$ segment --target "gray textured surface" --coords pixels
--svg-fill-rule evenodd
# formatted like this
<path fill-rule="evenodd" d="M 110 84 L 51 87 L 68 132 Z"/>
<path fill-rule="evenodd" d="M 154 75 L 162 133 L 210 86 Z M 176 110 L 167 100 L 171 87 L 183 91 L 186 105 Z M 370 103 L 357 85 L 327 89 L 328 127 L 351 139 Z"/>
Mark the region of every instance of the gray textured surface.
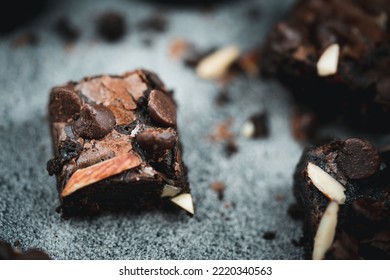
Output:
<path fill-rule="evenodd" d="M 169 32 L 153 36 L 139 31 L 134 27 L 138 21 L 148 16 L 158 8 L 151 3 L 126 1 L 74 1 L 61 2 L 28 28 L 36 30 L 40 37 L 39 46 L 14 49 L 9 45 L 16 35 L 0 40 L 0 238 L 12 242 L 20 240 L 22 249 L 37 247 L 45 249 L 54 259 L 302 259 L 302 249 L 294 246 L 290 240 L 301 237 L 300 224 L 290 219 L 285 211 L 293 200 L 291 191 L 292 173 L 302 148 L 290 138 L 288 116 L 290 112 L 288 95 L 276 84 L 242 77 L 233 81 L 229 88 L 233 101 L 223 108 L 217 108 L 213 102 L 219 88 L 216 84 L 201 80 L 179 62 L 172 61 L 167 54 L 172 38 L 184 38 L 200 46 L 220 46 L 235 43 L 245 50 L 259 43 L 269 28 L 292 1 L 234 1 L 221 6 L 213 12 L 207 13 L 194 9 L 165 8 L 169 22 Z M 138 214 L 104 215 L 95 219 L 61 220 L 55 209 L 58 204 L 54 178 L 49 177 L 45 169 L 47 160 L 51 157 L 51 144 L 46 116 L 46 108 L 49 89 L 53 86 L 88 75 L 107 73 L 119 73 L 139 67 L 154 70 L 170 88 L 174 88 L 179 108 L 178 117 L 189 175 L 197 210 L 196 217 L 190 218 L 183 213 L 177 215 L 157 212 Z M 228 159 L 224 156 L 222 144 L 208 142 L 207 138 L 217 124 L 229 117 L 234 117 L 233 131 L 238 135 L 242 124 L 251 114 L 260 110 L 268 110 L 270 119 L 270 137 L 264 140 L 248 140 L 238 136 L 239 152 Z M 99 13 L 108 8 L 121 11 L 127 15 L 130 31 L 121 43 L 109 44 L 96 40 L 93 21 Z M 66 13 L 74 23 L 82 27 L 82 37 L 70 51 L 65 51 L 63 43 L 52 31 L 54 20 Z M 216 180 L 224 181 L 227 187 L 224 201 L 220 201 L 208 185 Z M 246 10 L 255 5 L 261 6 L 262 14 L 258 22 L 247 19 Z M 267 241 L 261 237 L 265 231 L 277 231 L 275 240 Z M 153 46 L 147 49 L 141 42 L 146 37 L 153 39 Z M 226 209 L 225 204 L 236 205 Z"/>

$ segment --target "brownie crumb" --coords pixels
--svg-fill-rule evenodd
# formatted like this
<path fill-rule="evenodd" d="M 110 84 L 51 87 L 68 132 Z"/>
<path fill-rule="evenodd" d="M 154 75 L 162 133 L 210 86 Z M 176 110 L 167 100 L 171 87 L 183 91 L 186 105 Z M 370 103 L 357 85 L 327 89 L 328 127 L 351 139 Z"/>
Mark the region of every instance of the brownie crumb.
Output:
<path fill-rule="evenodd" d="M 61 17 L 55 24 L 54 29 L 59 37 L 65 42 L 68 43 L 72 43 L 76 42 L 79 38 L 81 33 L 79 29 L 79 28 L 72 24 L 68 18 L 64 17 Z"/>
<path fill-rule="evenodd" d="M 13 245 L 15 246 L 13 247 L 19 247 L 21 244 L 20 240 L 16 239 L 18 240 L 15 240 Z"/>
<path fill-rule="evenodd" d="M 218 107 L 222 107 L 231 102 L 230 94 L 226 88 L 222 88 L 218 93 L 215 99 L 215 103 Z"/>
<path fill-rule="evenodd" d="M 219 200 L 223 200 L 224 197 L 225 185 L 223 182 L 217 181 L 213 183 L 210 186 L 210 188 L 218 194 L 218 198 Z"/>
<path fill-rule="evenodd" d="M 164 14 L 160 13 L 155 13 L 149 17 L 139 22 L 137 26 L 138 26 L 139 30 L 143 31 L 161 33 L 167 31 L 168 26 L 168 22 Z"/>
<path fill-rule="evenodd" d="M 179 59 L 183 57 L 187 51 L 189 49 L 190 45 L 186 40 L 180 39 L 173 39 L 171 43 L 169 49 L 169 57 L 175 60 Z"/>
<path fill-rule="evenodd" d="M 234 154 L 238 152 L 238 146 L 234 140 L 235 139 L 231 139 L 227 141 L 224 146 L 224 150 L 226 157 L 230 157 Z"/>
<path fill-rule="evenodd" d="M 263 239 L 268 240 L 274 240 L 276 237 L 276 233 L 273 231 L 268 231 L 263 234 Z"/>
<path fill-rule="evenodd" d="M 211 140 L 216 142 L 221 141 L 226 141 L 232 139 L 233 139 L 233 134 L 231 131 L 231 126 L 233 122 L 233 120 L 232 118 L 228 118 L 228 119 L 218 124 L 214 132 L 215 133 L 210 134 L 209 137 Z"/>
<path fill-rule="evenodd" d="M 12 48 L 16 48 L 15 49 L 24 47 L 29 46 L 34 46 L 38 44 L 39 40 L 39 38 L 37 34 L 32 32 L 27 32 L 21 34 L 14 39 L 11 44 Z"/>
<path fill-rule="evenodd" d="M 113 11 L 109 11 L 101 14 L 97 21 L 97 32 L 99 36 L 108 42 L 116 42 L 122 39 L 126 32 L 126 21 L 124 17 L 120 13 Z"/>

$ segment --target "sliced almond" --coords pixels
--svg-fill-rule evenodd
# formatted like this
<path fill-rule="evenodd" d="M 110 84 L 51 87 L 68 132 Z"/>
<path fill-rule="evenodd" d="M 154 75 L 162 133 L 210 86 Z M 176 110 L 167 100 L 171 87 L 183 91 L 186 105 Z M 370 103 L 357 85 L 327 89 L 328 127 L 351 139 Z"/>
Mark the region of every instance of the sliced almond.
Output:
<path fill-rule="evenodd" d="M 340 204 L 345 204 L 346 197 L 344 193 L 345 189 L 341 183 L 336 180 L 330 175 L 319 167 L 314 164 L 309 162 L 307 166 L 307 172 L 308 176 L 311 180 L 314 186 L 320 190 L 324 195 L 330 199 L 335 201 Z"/>
<path fill-rule="evenodd" d="M 166 184 L 163 189 L 161 195 L 161 197 L 173 197 L 180 193 L 181 189 L 172 185 L 170 185 Z"/>
<path fill-rule="evenodd" d="M 335 201 L 331 201 L 327 207 L 321 219 L 314 239 L 314 243 L 312 257 L 313 260 L 320 260 L 325 258 L 326 253 L 331 246 L 333 242 L 335 234 L 337 223 L 337 217 L 339 209 L 339 205 Z"/>
<path fill-rule="evenodd" d="M 254 135 L 255 131 L 255 126 L 253 122 L 251 121 L 246 121 L 243 125 L 241 132 L 242 135 L 247 138 L 251 138 Z"/>
<path fill-rule="evenodd" d="M 319 59 L 317 63 L 317 72 L 319 76 L 328 76 L 337 73 L 338 62 L 339 58 L 340 48 L 338 44 L 332 44 L 325 50 Z"/>
<path fill-rule="evenodd" d="M 172 202 L 189 213 L 193 215 L 194 215 L 194 206 L 191 194 L 187 193 L 182 193 L 184 194 L 181 194 L 172 198 L 171 199 Z"/>
<path fill-rule="evenodd" d="M 128 153 L 102 162 L 85 168 L 77 170 L 71 177 L 67 183 L 61 194 L 61 197 L 65 197 L 84 187 L 92 184 L 107 178 L 114 175 L 118 174 L 126 170 L 137 167 L 141 164 L 141 159 L 135 154 Z"/>
<path fill-rule="evenodd" d="M 240 49 L 236 46 L 228 46 L 213 53 L 201 60 L 196 69 L 196 73 L 202 78 L 207 79 L 217 79 L 223 76 L 227 71 L 231 64 L 237 60 L 240 54 Z"/>

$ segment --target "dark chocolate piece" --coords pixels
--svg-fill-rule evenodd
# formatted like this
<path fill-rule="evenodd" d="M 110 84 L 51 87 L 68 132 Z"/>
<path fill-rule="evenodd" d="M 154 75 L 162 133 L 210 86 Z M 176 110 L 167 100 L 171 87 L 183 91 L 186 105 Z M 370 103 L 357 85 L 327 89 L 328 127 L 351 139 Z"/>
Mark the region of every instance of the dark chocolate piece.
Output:
<path fill-rule="evenodd" d="M 334 141 L 319 147 L 310 147 L 305 150 L 295 172 L 294 193 L 300 207 L 304 214 L 303 224 L 305 249 L 307 258 L 311 259 L 316 235 L 320 222 L 324 215 L 325 210 L 330 204 L 330 200 L 325 193 L 319 190 L 308 174 L 308 163 L 316 165 L 341 184 L 345 189 L 345 203 L 339 205 L 335 235 L 332 245 L 328 248 L 324 257 L 328 259 L 390 259 L 390 162 L 370 143 L 364 140 L 352 138 L 344 141 Z"/>
<path fill-rule="evenodd" d="M 181 147 L 176 125 L 176 106 L 172 95 L 155 73 L 144 70 L 137 70 L 120 76 L 105 75 L 86 78 L 78 82 L 70 82 L 63 86 L 53 88 L 50 95 L 49 110 L 53 140 L 54 158 L 49 161 L 47 167 L 50 175 L 55 174 L 61 203 L 59 209 L 64 217 L 98 213 L 105 210 L 148 209 L 170 204 L 165 201 L 171 201 L 189 212 L 193 211 L 191 196 L 184 195 L 190 193 L 186 169 L 181 157 Z"/>
<path fill-rule="evenodd" d="M 106 12 L 99 17 L 97 23 L 97 31 L 100 36 L 104 39 L 109 42 L 115 42 L 120 40 L 125 35 L 126 31 L 126 21 L 124 17 L 119 13 L 114 11 Z"/>
<path fill-rule="evenodd" d="M 48 254 L 43 251 L 39 249 L 31 249 L 27 251 L 23 252 L 20 251 L 14 248 L 8 243 L 0 240 L 0 260 L 48 260 L 52 259 L 48 256 Z"/>
<path fill-rule="evenodd" d="M 109 108 L 103 105 L 91 104 L 84 104 L 79 113 L 79 117 L 73 124 L 73 129 L 77 134 L 85 139 L 98 139 L 103 137 L 112 131 L 115 125 L 115 117 Z"/>
<path fill-rule="evenodd" d="M 388 80 L 390 73 L 390 27 L 388 19 L 390 15 L 390 2 L 381 0 L 343 0 L 303 0 L 298 2 L 288 18 L 277 24 L 270 34 L 263 49 L 261 60 L 261 70 L 264 76 L 277 78 L 291 90 L 296 102 L 313 111 L 320 123 L 340 120 L 359 129 L 374 131 L 390 131 L 390 123 L 382 120 L 390 118 L 390 104 Z M 324 62 L 323 56 L 330 49 L 334 50 Z"/>

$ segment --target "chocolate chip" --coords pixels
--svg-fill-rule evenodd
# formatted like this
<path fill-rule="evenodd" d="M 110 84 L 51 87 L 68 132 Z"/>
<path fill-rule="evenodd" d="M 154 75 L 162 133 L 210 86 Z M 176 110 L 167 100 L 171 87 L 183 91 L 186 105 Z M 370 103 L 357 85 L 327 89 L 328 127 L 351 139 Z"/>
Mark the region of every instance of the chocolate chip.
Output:
<path fill-rule="evenodd" d="M 372 144 L 367 141 L 361 139 L 355 138 L 351 138 L 344 141 L 343 146 L 336 160 L 338 166 L 342 171 L 345 175 L 351 179 L 363 179 L 371 176 L 378 172 L 381 164 L 381 159 L 378 151 Z"/>
<path fill-rule="evenodd" d="M 113 114 L 110 109 L 102 105 L 89 104 L 87 103 L 82 107 L 80 114 L 80 118 L 76 120 L 73 124 L 73 130 L 79 135 L 84 138 L 91 139 L 98 139 L 103 137 L 113 130 L 115 123 L 115 118 Z"/>
<path fill-rule="evenodd" d="M 148 106 L 148 111 L 152 119 L 157 122 L 165 126 L 176 126 L 176 107 L 172 98 L 172 97 L 158 90 L 152 90 L 149 97 Z"/>
<path fill-rule="evenodd" d="M 172 148 L 176 142 L 177 138 L 174 132 L 169 129 L 148 129 L 142 132 L 141 132 L 136 135 L 136 140 L 140 146 L 144 149 L 150 154 L 154 154 L 163 152 L 168 149 Z"/>
<path fill-rule="evenodd" d="M 78 95 L 74 90 L 72 86 L 66 86 L 60 87 L 55 88 L 51 91 L 49 105 L 49 114 L 53 122 L 66 121 L 70 119 L 77 113 L 79 113 L 82 103 L 81 99 Z"/>
<path fill-rule="evenodd" d="M 126 31 L 126 23 L 124 17 L 120 14 L 116 12 L 112 11 L 110 11 L 105 13 L 100 16 L 97 22 L 97 31 L 100 36 L 104 39 L 109 42 L 113 42 L 118 41 L 123 37 Z"/>

